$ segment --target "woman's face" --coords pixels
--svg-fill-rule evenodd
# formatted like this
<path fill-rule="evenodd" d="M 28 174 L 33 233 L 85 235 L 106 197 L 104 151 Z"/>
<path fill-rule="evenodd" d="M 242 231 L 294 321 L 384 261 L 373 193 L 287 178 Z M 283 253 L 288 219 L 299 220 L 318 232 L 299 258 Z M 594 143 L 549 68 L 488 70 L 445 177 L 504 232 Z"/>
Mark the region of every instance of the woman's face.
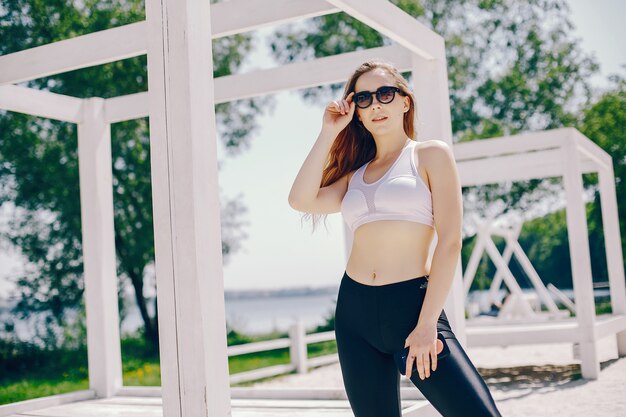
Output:
<path fill-rule="evenodd" d="M 403 130 L 404 113 L 410 109 L 410 100 L 408 96 L 404 96 L 396 92 L 394 98 L 391 102 L 385 104 L 379 102 L 375 94 L 372 95 L 372 104 L 366 108 L 362 108 L 356 107 L 357 116 L 361 121 L 367 130 L 371 132 L 373 135 L 387 133 L 398 129 Z M 355 93 L 366 91 L 374 92 L 379 88 L 383 86 L 396 86 L 395 80 L 383 69 L 377 68 L 360 76 L 355 85 Z M 381 121 L 374 121 L 374 119 L 383 116 L 387 117 Z"/>

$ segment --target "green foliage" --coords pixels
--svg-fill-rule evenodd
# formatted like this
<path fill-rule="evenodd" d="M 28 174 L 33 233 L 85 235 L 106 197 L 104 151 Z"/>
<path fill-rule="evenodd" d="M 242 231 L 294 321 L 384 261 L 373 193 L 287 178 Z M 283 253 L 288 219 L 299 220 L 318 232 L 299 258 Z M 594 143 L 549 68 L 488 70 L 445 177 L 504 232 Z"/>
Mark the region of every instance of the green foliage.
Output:
<path fill-rule="evenodd" d="M 78 307 L 84 290 L 80 204 L 77 151 L 77 130 L 75 124 L 44 119 L 14 112 L 0 111 L 0 205 L 16 206 L 6 230 L 1 231 L 0 239 L 19 248 L 28 262 L 25 273 L 11 278 L 17 283 L 19 302 L 15 312 L 22 319 L 37 311 L 47 333 L 36 335 L 42 343 L 59 346 L 63 343 L 61 330 L 65 324 L 67 310 Z M 153 281 L 143 281 L 154 262 L 149 128 L 148 117 L 111 125 L 111 135 L 115 240 L 120 293 L 123 287 L 131 285 L 144 323 L 146 337 L 155 344 L 157 333 L 157 318 L 149 313 L 148 302 L 156 303 L 156 299 L 147 300 L 143 294 L 154 290 Z M 84 2 L 0 0 L 0 54 L 4 55 L 53 42 L 145 20 L 144 3 L 139 0 L 88 0 Z M 145 55 L 28 81 L 28 87 L 81 98 L 98 97 L 107 98 L 147 91 L 147 61 Z M 249 146 L 250 135 L 257 127 L 255 119 L 270 107 L 274 97 L 263 97 L 220 104 L 215 109 L 219 135 L 229 156 L 240 154 Z M 251 35 L 238 34 L 213 40 L 214 77 L 235 73 L 252 48 Z M 238 199 L 223 198 L 222 245 L 225 263 L 240 247 L 240 241 L 244 238 L 242 216 L 247 210 Z"/>
<path fill-rule="evenodd" d="M 626 265 L 626 79 L 617 75 L 610 77 L 611 85 L 595 102 L 589 104 L 585 110 L 578 129 L 611 156 L 615 180 L 616 195 L 623 256 Z M 590 239 L 590 249 L 592 256 L 592 266 L 597 265 L 603 268 L 601 272 L 594 268 L 594 276 L 602 274 L 607 281 L 604 241 L 604 234 L 602 229 L 601 206 L 599 192 L 597 187 L 598 177 L 596 173 L 588 175 L 587 182 L 593 185 L 594 192 L 594 203 L 589 217 Z"/>

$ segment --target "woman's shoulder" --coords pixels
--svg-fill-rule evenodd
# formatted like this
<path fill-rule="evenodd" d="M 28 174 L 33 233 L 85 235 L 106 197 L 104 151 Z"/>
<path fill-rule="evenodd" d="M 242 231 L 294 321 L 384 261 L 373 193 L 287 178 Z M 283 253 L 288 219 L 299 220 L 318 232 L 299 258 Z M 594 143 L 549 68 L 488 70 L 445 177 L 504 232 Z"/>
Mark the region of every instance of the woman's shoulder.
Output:
<path fill-rule="evenodd" d="M 417 141 L 414 151 L 417 158 L 423 158 L 419 161 L 427 164 L 429 160 L 432 162 L 443 159 L 450 158 L 454 159 L 452 148 L 448 143 L 442 140 L 434 139 L 430 139 L 432 140 Z"/>

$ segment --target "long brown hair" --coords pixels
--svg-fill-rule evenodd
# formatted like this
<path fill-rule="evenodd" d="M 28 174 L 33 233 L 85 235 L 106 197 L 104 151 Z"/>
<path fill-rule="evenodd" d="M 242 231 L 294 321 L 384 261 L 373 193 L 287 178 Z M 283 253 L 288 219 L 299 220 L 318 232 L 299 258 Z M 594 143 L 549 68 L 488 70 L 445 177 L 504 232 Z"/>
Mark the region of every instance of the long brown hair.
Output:
<path fill-rule="evenodd" d="M 352 120 L 337 136 L 332 145 L 323 171 L 320 188 L 331 184 L 348 173 L 358 168 L 375 157 L 376 153 L 376 145 L 372 135 L 359 120 L 355 109 Z M 346 83 L 343 94 L 343 100 L 355 89 L 355 84 L 360 76 L 377 68 L 381 68 L 394 78 L 396 86 L 402 90 L 410 100 L 410 108 L 404 115 L 403 127 L 406 134 L 411 140 L 416 140 L 415 123 L 415 99 L 407 81 L 393 64 L 384 60 L 375 59 L 363 63 L 355 70 Z M 323 215 L 325 227 L 327 214 L 304 213 L 303 218 L 312 217 L 313 232 L 319 219 Z"/>

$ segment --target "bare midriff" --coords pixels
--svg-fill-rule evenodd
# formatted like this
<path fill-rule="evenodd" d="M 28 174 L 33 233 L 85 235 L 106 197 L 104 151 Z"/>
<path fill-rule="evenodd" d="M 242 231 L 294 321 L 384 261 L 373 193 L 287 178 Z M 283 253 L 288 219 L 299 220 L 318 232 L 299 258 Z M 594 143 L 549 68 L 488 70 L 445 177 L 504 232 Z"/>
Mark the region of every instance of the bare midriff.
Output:
<path fill-rule="evenodd" d="M 407 280 L 425 275 L 429 275 L 430 267 L 428 260 L 429 247 L 434 236 L 434 229 L 428 225 L 404 220 L 380 220 L 364 224 L 357 228 L 354 233 L 351 251 L 346 267 L 346 272 L 352 279 L 366 285 L 383 285 Z"/>

